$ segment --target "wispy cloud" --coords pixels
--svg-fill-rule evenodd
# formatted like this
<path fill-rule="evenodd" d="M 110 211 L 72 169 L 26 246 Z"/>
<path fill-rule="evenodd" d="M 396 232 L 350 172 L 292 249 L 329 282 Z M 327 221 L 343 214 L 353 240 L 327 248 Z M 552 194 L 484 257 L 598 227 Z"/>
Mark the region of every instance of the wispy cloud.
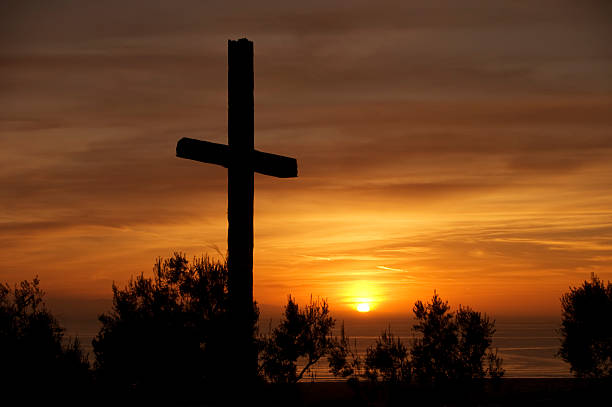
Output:
<path fill-rule="evenodd" d="M 6 2 L 0 6 L 0 237 L 0 279 L 18 280 L 38 273 L 51 293 L 108 296 L 111 280 L 124 281 L 132 274 L 149 270 L 154 258 L 181 249 L 193 254 L 226 248 L 226 170 L 174 158 L 175 141 L 183 136 L 226 142 L 226 39 L 247 36 L 255 41 L 256 109 L 256 144 L 259 149 L 298 157 L 300 177 L 292 181 L 255 176 L 255 291 L 263 302 L 282 303 L 288 291 L 305 296 L 311 292 L 345 302 L 345 286 L 361 280 L 396 310 L 439 287 L 460 299 L 501 309 L 523 292 L 524 307 L 557 307 L 559 291 L 593 271 L 609 277 L 612 235 L 612 163 L 612 97 L 609 10 L 602 3 L 561 1 L 531 3 L 472 1 L 466 2 L 356 2 L 316 1 L 306 4 L 272 1 L 235 3 L 190 1 L 183 2 L 109 1 L 60 2 L 53 7 L 36 7 L 24 2 Z"/>

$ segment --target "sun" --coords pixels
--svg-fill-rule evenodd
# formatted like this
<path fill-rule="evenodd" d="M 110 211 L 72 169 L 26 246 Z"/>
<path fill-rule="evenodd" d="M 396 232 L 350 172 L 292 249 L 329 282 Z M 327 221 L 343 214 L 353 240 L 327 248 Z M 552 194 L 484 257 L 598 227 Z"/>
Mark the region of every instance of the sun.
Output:
<path fill-rule="evenodd" d="M 375 281 L 367 280 L 356 280 L 343 287 L 343 301 L 346 305 L 348 309 L 364 314 L 377 310 L 380 305 L 383 298 L 380 287 L 378 287 Z"/>
<path fill-rule="evenodd" d="M 370 310 L 370 304 L 368 303 L 359 303 L 356 308 L 358 312 L 365 313 L 369 312 Z"/>

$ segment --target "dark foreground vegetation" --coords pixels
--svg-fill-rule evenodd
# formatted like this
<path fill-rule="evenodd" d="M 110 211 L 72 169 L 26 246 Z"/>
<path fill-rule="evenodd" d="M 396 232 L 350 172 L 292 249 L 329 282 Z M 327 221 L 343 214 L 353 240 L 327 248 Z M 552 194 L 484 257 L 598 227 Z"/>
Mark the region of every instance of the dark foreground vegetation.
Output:
<path fill-rule="evenodd" d="M 64 330 L 45 305 L 42 291 L 39 286 L 39 281 L 36 277 L 33 281 L 23 281 L 11 290 L 8 285 L 0 284 L 0 390 L 0 405 L 8 405 L 11 400 L 19 400 L 21 405 L 27 405 L 50 398 L 69 398 L 78 393 L 87 393 L 92 389 L 93 377 L 87 358 L 83 353 L 78 339 L 64 338 Z"/>
<path fill-rule="evenodd" d="M 468 307 L 460 307 L 455 311 L 435 293 L 429 302 L 417 301 L 413 307 L 415 340 L 405 344 L 388 329 L 383 331 L 375 344 L 361 357 L 341 326 L 340 335 L 333 335 L 335 324 L 326 301 L 314 299 L 301 308 L 290 296 L 279 325 L 262 334 L 257 333 L 258 310 L 254 302 L 252 314 L 252 332 L 259 354 L 259 373 L 251 383 L 236 383 L 231 379 L 236 367 L 231 364 L 230 319 L 228 315 L 227 266 L 205 257 L 188 262 L 183 255 L 175 254 L 171 259 L 156 261 L 152 279 L 139 275 L 123 288 L 113 285 L 113 308 L 99 317 L 101 329 L 93 341 L 94 359 L 90 362 L 82 351 L 78 339 L 65 338 L 63 329 L 46 307 L 38 280 L 21 282 L 13 288 L 0 283 L 0 384 L 3 400 L 24 405 L 57 402 L 67 405 L 228 405 L 241 402 L 251 405 L 499 405 L 570 405 L 599 396 L 612 375 L 612 284 L 605 285 L 594 276 L 562 297 L 563 312 L 560 356 L 569 363 L 578 379 L 504 379 L 503 361 L 491 347 L 496 324 L 489 317 Z M 328 362 L 331 373 L 339 380 L 334 383 L 302 383 L 313 366 L 320 361 Z"/>
<path fill-rule="evenodd" d="M 612 378 L 612 284 L 609 280 L 607 285 L 593 274 L 590 281 L 586 281 L 579 287 L 573 287 L 561 297 L 562 310 L 561 341 L 559 355 L 562 359 L 570 364 L 570 369 L 577 377 L 588 378 Z"/>
<path fill-rule="evenodd" d="M 605 382 L 568 378 L 559 379 L 549 378 L 505 378 L 500 381 L 487 379 L 466 385 L 451 384 L 438 388 L 434 388 L 416 383 L 401 385 L 393 385 L 385 383 L 358 382 L 360 383 L 298 383 L 296 394 L 295 403 L 283 404 L 278 397 L 274 399 L 273 406 L 292 405 L 326 407 L 373 406 L 415 406 L 456 407 L 463 406 L 498 407 L 591 406 L 605 406 L 609 397 L 609 386 Z"/>

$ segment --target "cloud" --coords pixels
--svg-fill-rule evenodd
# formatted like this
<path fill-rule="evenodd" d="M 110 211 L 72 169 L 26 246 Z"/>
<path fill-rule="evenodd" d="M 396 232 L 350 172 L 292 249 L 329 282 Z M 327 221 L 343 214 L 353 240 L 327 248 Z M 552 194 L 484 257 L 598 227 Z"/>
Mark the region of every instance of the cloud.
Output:
<path fill-rule="evenodd" d="M 81 287 L 90 294 L 107 290 L 109 281 L 126 279 L 131 273 L 149 269 L 153 258 L 176 249 L 196 251 L 226 247 L 226 169 L 174 158 L 175 141 L 184 136 L 226 142 L 226 39 L 246 36 L 255 40 L 256 110 L 256 148 L 298 158 L 300 178 L 291 181 L 256 176 L 256 279 L 267 300 L 284 302 L 287 289 L 319 291 L 339 298 L 340 282 L 376 278 L 395 302 L 408 296 L 392 290 L 426 290 L 438 282 L 455 290 L 496 282 L 524 287 L 519 279 L 542 282 L 549 302 L 558 300 L 552 288 L 589 270 L 604 271 L 609 254 L 611 107 L 609 6 L 599 2 L 540 2 L 536 4 L 471 2 L 351 2 L 314 1 L 306 5 L 289 2 L 182 2 L 110 2 L 4 2 L 0 11 L 0 213 L 0 246 L 7 248 L 0 256 L 2 271 L 13 279 L 37 271 L 58 291 Z"/>

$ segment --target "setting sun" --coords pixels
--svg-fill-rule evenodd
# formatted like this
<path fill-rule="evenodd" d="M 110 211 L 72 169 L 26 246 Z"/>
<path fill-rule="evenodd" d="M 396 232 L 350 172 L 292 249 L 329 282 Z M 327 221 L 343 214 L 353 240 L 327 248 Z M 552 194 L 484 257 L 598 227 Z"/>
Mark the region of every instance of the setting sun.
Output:
<path fill-rule="evenodd" d="M 359 303 L 356 308 L 358 312 L 365 313 L 369 312 L 370 310 L 370 305 L 367 303 Z"/>
<path fill-rule="evenodd" d="M 357 311 L 361 313 L 366 313 L 378 308 L 383 297 L 381 290 L 377 283 L 373 280 L 356 280 L 343 287 L 343 301 L 349 309 Z"/>

